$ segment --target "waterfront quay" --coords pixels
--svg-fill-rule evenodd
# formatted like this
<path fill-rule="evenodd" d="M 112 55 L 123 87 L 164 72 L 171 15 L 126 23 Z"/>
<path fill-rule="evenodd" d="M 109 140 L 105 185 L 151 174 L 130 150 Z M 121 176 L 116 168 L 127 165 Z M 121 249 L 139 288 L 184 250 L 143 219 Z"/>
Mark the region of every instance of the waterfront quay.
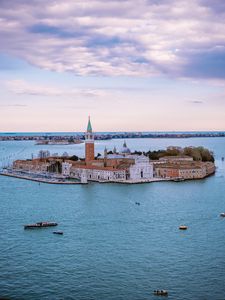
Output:
<path fill-rule="evenodd" d="M 49 174 L 38 172 L 32 172 L 18 171 L 11 169 L 5 169 L 1 171 L 0 170 L 0 175 L 3 176 L 12 177 L 20 179 L 28 180 L 41 183 L 54 184 L 74 185 L 81 184 L 86 184 L 79 181 L 69 179 L 62 176 L 58 176 L 54 174 Z"/>
<path fill-rule="evenodd" d="M 11 169 L 5 169 L 1 171 L 0 172 L 0 176 L 14 177 L 15 178 L 33 181 L 36 182 L 50 184 L 72 185 L 82 184 L 86 184 L 89 182 L 83 182 L 69 178 L 61 176 L 50 175 L 46 175 L 46 173 L 25 172 L 25 171 L 22 172 Z M 140 184 L 157 182 L 168 181 L 174 181 L 174 179 L 170 178 L 150 178 L 152 179 L 132 180 L 132 179 L 124 181 L 115 179 L 113 180 L 92 180 L 93 182 L 106 183 L 130 184 Z"/>

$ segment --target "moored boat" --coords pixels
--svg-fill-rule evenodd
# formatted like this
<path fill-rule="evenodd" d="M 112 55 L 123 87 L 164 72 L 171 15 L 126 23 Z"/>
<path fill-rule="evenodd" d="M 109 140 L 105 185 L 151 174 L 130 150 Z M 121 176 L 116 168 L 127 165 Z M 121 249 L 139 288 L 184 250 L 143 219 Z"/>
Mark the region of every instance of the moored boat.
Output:
<path fill-rule="evenodd" d="M 187 230 L 188 228 L 188 226 L 184 225 L 180 225 L 179 228 L 181 230 Z"/>
<path fill-rule="evenodd" d="M 59 224 L 55 222 L 38 222 L 34 224 L 30 224 L 24 225 L 24 229 L 31 229 L 40 228 L 49 227 L 56 226 Z"/>
<path fill-rule="evenodd" d="M 180 182 L 186 180 L 183 178 L 176 178 L 172 180 L 175 182 Z"/>

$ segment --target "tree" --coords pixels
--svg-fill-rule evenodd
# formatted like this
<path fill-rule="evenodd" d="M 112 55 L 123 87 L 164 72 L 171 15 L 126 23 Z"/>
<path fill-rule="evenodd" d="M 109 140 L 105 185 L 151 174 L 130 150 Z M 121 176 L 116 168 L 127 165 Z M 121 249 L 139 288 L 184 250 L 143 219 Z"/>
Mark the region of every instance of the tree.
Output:
<path fill-rule="evenodd" d="M 141 155 L 143 153 L 140 151 L 135 151 L 133 152 L 132 153 L 132 154 L 137 155 Z"/>
<path fill-rule="evenodd" d="M 69 158 L 69 159 L 73 161 L 78 161 L 79 159 L 79 157 L 75 155 L 74 155 Z"/>
<path fill-rule="evenodd" d="M 203 147 L 188 147 L 184 148 L 184 154 L 189 156 L 193 158 L 193 160 L 197 161 L 201 161 L 205 162 L 209 161 L 214 162 L 214 157 L 213 152 L 211 152 L 207 149 Z"/>
<path fill-rule="evenodd" d="M 100 154 L 99 152 L 95 158 L 96 159 L 102 155 Z"/>

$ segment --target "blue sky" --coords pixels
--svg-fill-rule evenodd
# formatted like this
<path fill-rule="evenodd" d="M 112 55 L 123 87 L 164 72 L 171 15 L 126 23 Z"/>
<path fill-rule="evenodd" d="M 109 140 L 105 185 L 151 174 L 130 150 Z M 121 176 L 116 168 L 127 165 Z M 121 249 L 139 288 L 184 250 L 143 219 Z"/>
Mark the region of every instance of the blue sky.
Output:
<path fill-rule="evenodd" d="M 91 114 L 94 131 L 112 131 L 203 130 L 225 130 L 225 2 L 217 0 L 111 0 L 107 1 L 99 0 L 88 1 L 84 0 L 54 0 L 12 1 L 0 0 L 0 108 L 1 112 L 0 131 L 83 131 L 86 125 L 87 116 Z"/>

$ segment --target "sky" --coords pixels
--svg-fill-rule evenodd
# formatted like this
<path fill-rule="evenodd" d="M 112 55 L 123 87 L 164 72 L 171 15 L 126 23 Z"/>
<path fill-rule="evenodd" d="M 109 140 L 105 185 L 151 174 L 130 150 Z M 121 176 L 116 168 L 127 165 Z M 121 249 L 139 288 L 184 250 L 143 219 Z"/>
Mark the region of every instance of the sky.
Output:
<path fill-rule="evenodd" d="M 217 0 L 76 0 L 0 0 L 0 132 L 84 131 L 90 114 L 94 131 L 160 131 L 225 130 L 225 1 Z"/>

